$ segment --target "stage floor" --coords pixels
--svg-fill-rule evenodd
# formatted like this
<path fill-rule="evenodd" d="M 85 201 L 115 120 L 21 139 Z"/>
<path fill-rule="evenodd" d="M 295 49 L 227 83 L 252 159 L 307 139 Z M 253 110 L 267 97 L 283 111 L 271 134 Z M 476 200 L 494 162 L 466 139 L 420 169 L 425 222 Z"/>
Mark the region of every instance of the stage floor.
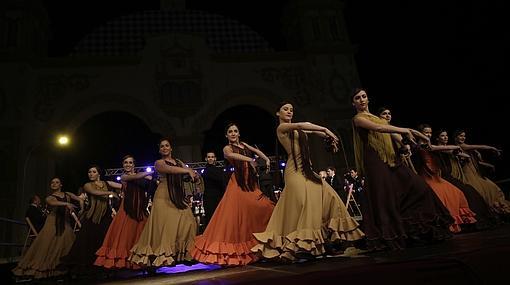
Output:
<path fill-rule="evenodd" d="M 290 264 L 281 264 L 273 262 L 262 262 L 242 267 L 222 268 L 218 266 L 208 266 L 201 264 L 190 266 L 179 265 L 175 267 L 159 268 L 155 275 L 150 276 L 141 272 L 120 271 L 108 277 L 73 280 L 53 280 L 37 281 L 38 284 L 92 284 L 189 284 L 314 284 L 340 284 L 344 282 L 368 283 L 377 282 L 401 284 L 450 284 L 510 284 L 510 225 L 504 225 L 492 230 L 456 235 L 450 240 L 438 244 L 412 248 L 400 251 L 371 253 L 349 258 L 345 257 L 326 257 L 310 261 L 306 261 Z"/>

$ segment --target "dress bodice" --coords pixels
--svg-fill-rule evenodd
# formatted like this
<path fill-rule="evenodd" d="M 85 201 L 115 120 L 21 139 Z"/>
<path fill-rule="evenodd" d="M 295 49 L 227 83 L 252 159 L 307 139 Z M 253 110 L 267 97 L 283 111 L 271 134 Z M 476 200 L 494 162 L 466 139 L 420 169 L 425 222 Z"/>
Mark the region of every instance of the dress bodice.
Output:
<path fill-rule="evenodd" d="M 377 156 L 385 163 L 391 167 L 397 166 L 398 161 L 391 136 L 389 133 L 383 133 L 359 127 L 357 128 L 353 122 L 353 133 L 354 147 L 356 162 L 356 167 L 363 175 L 364 171 L 364 162 L 365 152 L 369 148 L 377 153 Z M 370 121 L 373 123 L 381 125 L 388 125 L 387 121 L 369 113 L 358 113 L 355 117 L 360 117 Z"/>
<path fill-rule="evenodd" d="M 422 168 L 430 175 L 431 175 L 435 176 L 440 175 L 440 168 L 435 156 L 428 150 L 420 148 L 418 148 L 419 155 L 421 156 L 422 162 L 423 163 Z"/>
<path fill-rule="evenodd" d="M 289 168 L 290 167 L 294 168 L 295 166 L 295 160 L 297 164 L 297 168 L 302 168 L 301 151 L 299 143 L 299 132 L 295 130 L 293 130 L 293 140 L 291 140 L 291 137 L 287 135 L 283 137 L 278 136 L 278 139 L 281 144 L 286 151 L 288 156 L 287 164 Z M 294 146 L 294 153 L 293 155 L 292 148 L 292 143 Z M 295 153 L 295 158 L 294 156 Z"/>
<path fill-rule="evenodd" d="M 57 201 L 62 202 L 70 202 L 70 199 L 68 195 L 64 192 L 62 197 L 58 196 L 59 195 L 51 194 L 50 196 L 55 198 Z M 50 207 L 50 211 L 49 215 L 53 215 L 53 216 L 57 214 L 57 210 L 58 210 L 60 206 L 48 206 Z"/>

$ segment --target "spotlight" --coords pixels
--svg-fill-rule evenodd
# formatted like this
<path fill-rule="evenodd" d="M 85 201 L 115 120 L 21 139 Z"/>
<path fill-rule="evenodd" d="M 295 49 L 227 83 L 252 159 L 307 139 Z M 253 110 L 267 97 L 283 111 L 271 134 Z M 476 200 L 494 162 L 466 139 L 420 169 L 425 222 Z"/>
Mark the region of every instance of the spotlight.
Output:
<path fill-rule="evenodd" d="M 146 170 L 146 172 L 152 172 L 152 168 L 151 167 L 147 167 Z"/>
<path fill-rule="evenodd" d="M 281 167 L 285 167 L 286 165 L 286 163 L 285 162 L 281 162 L 280 165 Z"/>
<path fill-rule="evenodd" d="M 70 140 L 69 141 L 69 137 L 65 135 L 59 135 L 57 139 L 57 141 L 59 145 L 64 146 L 68 145 Z"/>
<path fill-rule="evenodd" d="M 120 175 L 119 177 L 118 175 L 116 178 L 117 181 L 120 181 L 121 179 Z"/>

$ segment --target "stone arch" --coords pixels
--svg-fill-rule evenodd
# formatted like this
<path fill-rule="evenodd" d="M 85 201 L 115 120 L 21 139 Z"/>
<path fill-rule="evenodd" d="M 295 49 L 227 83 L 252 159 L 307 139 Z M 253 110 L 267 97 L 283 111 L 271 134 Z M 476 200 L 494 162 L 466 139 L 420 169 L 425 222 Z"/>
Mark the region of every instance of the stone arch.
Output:
<path fill-rule="evenodd" d="M 72 139 L 70 146 L 55 153 L 51 156 L 55 161 L 55 173 L 65 181 L 64 185 L 68 191 L 75 191 L 87 180 L 86 173 L 87 169 L 93 164 L 100 166 L 102 170 L 121 167 L 121 158 L 127 154 L 133 155 L 136 160 L 137 166 L 151 166 L 159 157 L 157 143 L 161 134 L 155 134 L 144 121 L 135 115 L 125 111 L 107 109 L 103 110 L 96 108 L 94 114 L 73 130 Z"/>
<path fill-rule="evenodd" d="M 100 93 L 92 95 L 89 93 L 85 93 L 79 97 L 69 97 L 55 105 L 55 114 L 51 120 L 33 130 L 33 141 L 48 141 L 53 138 L 57 131 L 66 133 L 72 137 L 76 135 L 79 128 L 90 120 L 105 113 L 114 112 L 118 112 L 125 113 L 145 124 L 152 134 L 157 135 L 173 136 L 177 132 L 170 120 L 156 106 L 149 104 L 140 98 L 137 98 L 130 94 L 114 93 Z M 31 164 L 38 163 L 49 163 L 48 172 L 45 176 L 56 174 L 67 173 L 64 166 L 67 165 L 67 160 L 57 157 L 58 153 L 54 153 L 50 156 L 40 157 L 33 153 L 31 159 Z M 117 121 L 105 121 L 105 126 L 109 125 L 113 126 L 120 123 Z M 62 157 L 66 157 L 71 150 L 65 150 L 66 154 L 61 154 Z M 73 181 L 76 174 L 72 173 Z M 70 191 L 75 191 L 76 189 L 69 188 Z M 103 167 L 111 167 L 109 164 Z M 91 164 L 96 161 L 90 161 Z M 62 106 L 70 106 L 65 108 Z"/>
<path fill-rule="evenodd" d="M 225 126 L 229 123 L 235 123 L 240 130 L 241 140 L 247 143 L 260 148 L 266 155 L 273 155 L 276 141 L 276 135 L 275 131 L 277 123 L 269 112 L 253 104 L 243 104 L 241 105 L 236 105 L 225 110 L 214 119 L 210 129 L 203 133 L 202 154 L 208 151 L 214 150 L 217 156 L 221 157 L 222 150 L 227 141 L 225 137 Z"/>
<path fill-rule="evenodd" d="M 167 135 L 174 135 L 176 132 L 171 123 L 164 115 L 160 114 L 160 110 L 156 108 L 152 108 L 143 101 L 128 95 L 118 94 L 101 94 L 91 97 L 87 97 L 87 100 L 82 99 L 77 101 L 68 109 L 56 114 L 55 118 L 49 123 L 59 129 L 61 129 L 72 134 L 82 124 L 91 118 L 99 114 L 110 111 L 118 111 L 128 113 L 140 119 L 150 128 L 152 132 Z M 92 104 L 88 102 L 94 102 Z"/>
<path fill-rule="evenodd" d="M 210 129 L 214 121 L 215 120 L 206 120 L 209 118 L 216 118 L 225 111 L 239 105 L 250 105 L 258 107 L 272 114 L 275 113 L 275 108 L 284 98 L 266 89 L 258 88 L 240 88 L 238 89 L 234 89 L 227 92 L 217 98 L 214 103 L 205 105 L 207 106 L 202 113 L 193 124 L 193 128 L 200 132 Z"/>

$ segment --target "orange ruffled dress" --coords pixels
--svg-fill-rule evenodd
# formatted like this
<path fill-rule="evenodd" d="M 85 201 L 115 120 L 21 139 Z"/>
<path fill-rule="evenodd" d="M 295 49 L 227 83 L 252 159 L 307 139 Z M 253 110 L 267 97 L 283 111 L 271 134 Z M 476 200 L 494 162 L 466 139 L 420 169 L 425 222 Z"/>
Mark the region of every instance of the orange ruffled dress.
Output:
<path fill-rule="evenodd" d="M 273 211 L 274 205 L 261 191 L 258 184 L 250 191 L 243 190 L 236 176 L 244 178 L 246 186 L 250 175 L 254 175 L 250 165 L 246 162 L 231 162 L 236 166 L 234 171 L 239 172 L 238 175 L 232 174 L 223 197 L 215 211 L 204 233 L 195 238 L 195 246 L 192 252 L 192 257 L 196 260 L 203 263 L 225 265 L 229 266 L 240 265 L 245 265 L 257 261 L 258 257 L 255 253 L 251 252 L 251 248 L 257 244 L 257 241 L 253 235 L 254 232 L 259 232 L 264 231 Z M 247 156 L 251 156 L 251 152 L 233 145 L 233 151 Z"/>
<path fill-rule="evenodd" d="M 146 189 L 149 185 L 149 181 L 143 178 L 125 183 L 124 192 L 124 198 L 121 203 L 119 211 L 111 223 L 102 245 L 100 249 L 96 251 L 97 258 L 93 265 L 105 267 L 109 269 L 112 268 L 119 269 L 123 268 L 136 269 L 141 267 L 126 260 L 130 255 L 130 250 L 138 240 L 147 220 L 148 213 L 146 211 L 147 204 Z"/>
<path fill-rule="evenodd" d="M 434 160 L 435 158 L 428 150 L 418 149 L 419 154 L 422 160 L 418 172 L 432 189 L 447 209 L 454 220 L 454 224 L 450 225 L 450 232 L 457 233 L 461 231 L 460 224 L 470 224 L 476 222 L 475 213 L 470 209 L 466 198 L 462 191 L 452 184 L 440 177 L 440 171 L 438 163 Z"/>

